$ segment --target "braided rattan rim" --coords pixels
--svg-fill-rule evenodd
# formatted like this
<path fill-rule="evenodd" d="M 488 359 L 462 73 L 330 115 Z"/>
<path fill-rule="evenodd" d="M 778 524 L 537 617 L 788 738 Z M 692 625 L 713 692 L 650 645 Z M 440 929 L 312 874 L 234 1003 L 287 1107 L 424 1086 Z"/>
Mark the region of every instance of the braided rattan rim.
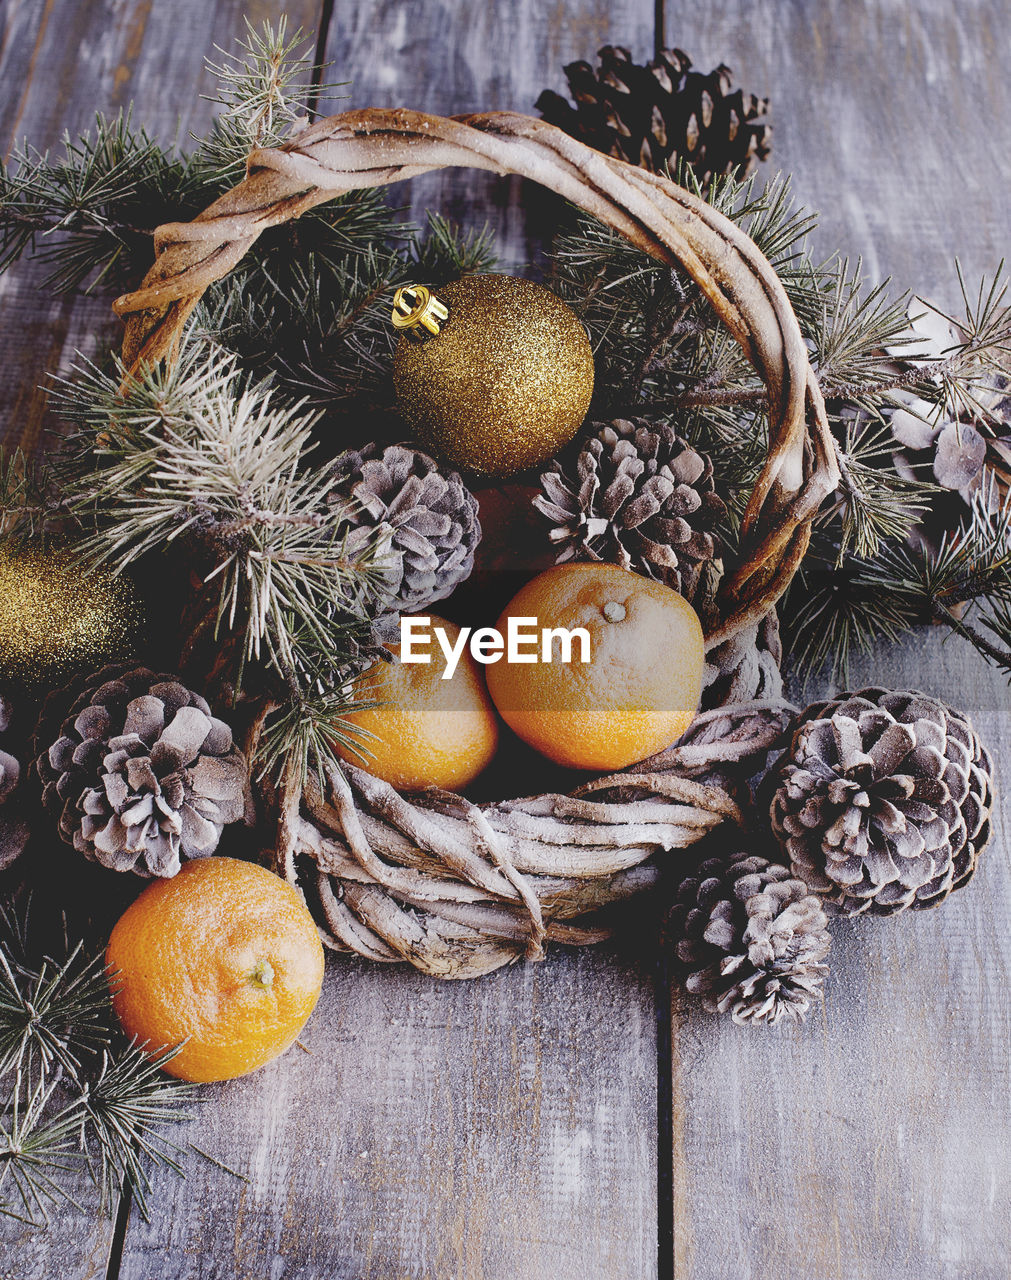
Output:
<path fill-rule="evenodd" d="M 808 546 L 812 520 L 839 477 L 821 393 L 795 316 L 777 274 L 752 241 L 731 220 L 665 178 L 598 153 L 544 122 L 509 112 L 444 118 L 401 109 L 368 109 L 320 119 L 283 147 L 251 153 L 246 178 L 189 223 L 166 224 L 155 232 L 156 260 L 139 289 L 117 300 L 114 308 L 127 322 L 122 354 L 128 370 L 175 358 L 185 322 L 209 284 L 229 273 L 262 232 L 344 192 L 385 185 L 443 167 L 470 167 L 523 176 L 550 189 L 601 220 L 657 259 L 690 273 L 768 388 L 770 451 L 743 518 L 740 556 L 721 584 L 718 619 L 705 638 L 709 652 L 758 626 L 789 584 Z M 405 959 L 439 976 L 469 976 L 539 951 L 544 937 L 591 942 L 598 933 L 561 923 L 627 896 L 656 877 L 646 865 L 659 849 L 683 848 L 740 811 L 724 785 L 685 782 L 712 764 L 740 764 L 771 744 L 786 719 L 782 704 L 725 708 L 723 729 L 734 741 L 728 754 L 713 733 L 712 713 L 647 769 L 588 785 L 576 796 L 547 796 L 478 808 L 461 798 L 432 793 L 405 799 L 360 769 L 329 778 L 331 795 L 308 792 L 282 804 L 279 867 L 294 881 L 300 856 L 316 861 L 327 942 L 381 960 Z M 587 857 L 573 867 L 572 848 L 622 855 Z"/>

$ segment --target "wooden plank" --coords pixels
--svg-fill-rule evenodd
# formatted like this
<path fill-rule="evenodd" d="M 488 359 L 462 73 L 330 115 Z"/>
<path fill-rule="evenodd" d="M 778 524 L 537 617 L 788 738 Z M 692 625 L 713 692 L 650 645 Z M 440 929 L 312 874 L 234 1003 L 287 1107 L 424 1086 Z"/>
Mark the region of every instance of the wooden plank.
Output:
<path fill-rule="evenodd" d="M 837 924 L 826 1010 L 802 1029 L 765 1034 L 735 1027 L 680 1002 L 674 1017 L 673 1275 L 699 1280 L 738 1276 L 863 1280 L 1005 1276 L 1011 1215 L 1011 1109 L 1009 1105 L 1009 922 L 1008 811 L 1005 799 L 996 837 L 974 882 L 935 912 Z M 862 256 L 872 279 L 888 276 L 952 308 L 958 304 L 951 259 L 958 253 L 971 280 L 1005 254 L 1009 219 L 1003 194 L 992 181 L 1011 145 L 1011 91 L 993 54 L 1006 43 L 1006 4 L 982 2 L 954 8 L 937 0 L 902 6 L 878 0 L 830 0 L 818 5 L 755 6 L 741 0 L 705 7 L 667 0 L 666 42 L 682 45 L 706 69 L 724 59 L 745 89 L 773 98 L 774 167 L 793 172 L 797 194 L 822 213 L 817 247 Z M 1004 797 L 1011 787 L 1008 685 L 963 644 L 934 633 L 881 649 L 856 667 L 852 683 L 923 688 L 968 711 L 995 752 Z"/>
<path fill-rule="evenodd" d="M 825 1009 L 800 1029 L 768 1031 L 741 1028 L 680 1001 L 674 1019 L 675 1173 L 674 1276 L 695 1280 L 775 1276 L 782 1280 L 994 1280 L 1007 1274 L 1007 1242 L 1011 1235 L 1011 945 L 1008 926 L 1011 880 L 1008 852 L 1011 783 L 1011 732 L 1006 681 L 961 643 L 934 632 L 902 648 L 882 647 L 854 671 L 854 684 L 923 689 L 968 712 L 996 757 L 1001 804 L 994 838 L 973 881 L 936 910 L 888 919 L 835 922 Z"/>
<path fill-rule="evenodd" d="M 379 0 L 369 5 L 337 4 L 327 44 L 327 58 L 333 62 L 332 79 L 351 79 L 349 107 L 409 107 L 442 115 L 502 109 L 537 115 L 533 106 L 542 88 L 565 91 L 564 63 L 592 57 L 606 43 L 626 44 L 643 56 L 652 54 L 654 35 L 654 0 L 559 0 L 549 6 L 530 0 L 475 4 L 460 0 Z M 555 212 L 532 185 L 475 171 L 445 171 L 394 188 L 393 199 L 404 202 L 413 220 L 423 226 L 427 210 L 437 211 L 463 225 L 480 229 L 486 222 L 495 231 L 505 267 L 523 274 L 544 249 L 545 219 Z"/>
<path fill-rule="evenodd" d="M 157 5 L 150 0 L 87 0 L 5 0 L 3 42 L 0 48 L 0 148 L 5 157 L 26 138 L 37 150 L 57 153 L 64 130 L 74 137 L 94 124 L 96 110 L 108 116 L 136 101 L 133 120 L 165 143 L 207 129 L 216 107 L 201 96 L 212 91 L 213 81 L 203 65 L 216 44 L 226 48 L 245 31 L 245 17 L 255 23 L 278 16 L 272 3 L 250 5 L 242 0 L 193 0 Z M 23 264 L 0 279 L 0 332 L 4 333 L 5 359 L 0 365 L 0 441 L 34 450 L 43 447 L 46 431 L 56 428 L 40 386 L 50 373 L 68 368 L 76 349 L 91 355 L 117 340 L 122 328 L 110 312 L 111 294 L 60 299 L 39 289 L 47 271 L 32 264 Z M 293 0 L 285 5 L 291 31 L 298 25 L 315 34 L 318 0 Z"/>
<path fill-rule="evenodd" d="M 187 1136 L 250 1179 L 230 1179 L 205 1162 L 189 1160 L 186 1183 L 158 1177 L 155 1222 L 130 1224 L 120 1280 L 186 1275 L 186 1279 L 291 1275 L 308 1280 L 584 1280 L 586 1276 L 645 1277 L 655 1274 L 655 1060 L 651 957 L 607 949 L 581 953 L 554 951 L 546 964 L 516 967 L 473 982 L 440 982 L 414 972 L 339 960 L 329 962 L 324 993 L 302 1039 L 311 1053 L 294 1051 L 246 1080 L 208 1088 L 209 1102 Z"/>
<path fill-rule="evenodd" d="M 956 302 L 953 260 L 957 253 L 970 280 L 995 267 L 1008 251 L 1008 205 L 995 174 L 1003 172 L 1011 144 L 1011 87 L 998 52 L 1008 49 L 1008 7 L 1005 0 L 978 0 L 961 6 L 935 0 L 900 5 L 889 0 L 822 0 L 818 3 L 757 5 L 751 0 L 701 6 L 688 0 L 666 0 L 666 42 L 683 48 L 704 71 L 724 60 L 746 92 L 771 98 L 773 154 L 764 171 L 792 173 L 796 195 L 822 216 L 815 244 L 826 254 L 838 251 L 862 260 L 871 279 L 892 276 L 898 287 Z"/>
<path fill-rule="evenodd" d="M 148 0 L 124 4 L 106 0 L 5 0 L 0 58 L 0 151 L 8 155 L 13 141 L 26 136 L 41 151 L 55 144 L 65 127 L 74 133 L 89 126 L 97 109 L 112 113 L 137 93 L 143 99 L 136 117 L 162 138 L 207 126 L 213 108 L 197 96 L 209 87 L 201 65 L 213 42 L 226 44 L 243 29 L 243 15 L 260 16 L 239 0 L 209 2 L 155 6 Z M 91 352 L 117 332 L 107 297 L 55 299 L 37 291 L 43 273 L 29 264 L 0 279 L 0 324 L 4 356 L 0 364 L 0 439 L 36 446 L 46 423 L 44 396 L 35 388 L 46 374 L 66 365 L 75 347 Z M 35 1232 L 9 1219 L 0 1219 L 0 1277 L 4 1280 L 34 1280 L 59 1275 L 62 1280 L 106 1276 L 114 1229 L 114 1221 L 97 1217 L 93 1186 L 83 1177 L 72 1189 L 87 1209 L 58 1208 L 49 1232 Z M 314 29 L 316 6 L 311 0 L 286 5 L 294 16 L 300 11 Z"/>

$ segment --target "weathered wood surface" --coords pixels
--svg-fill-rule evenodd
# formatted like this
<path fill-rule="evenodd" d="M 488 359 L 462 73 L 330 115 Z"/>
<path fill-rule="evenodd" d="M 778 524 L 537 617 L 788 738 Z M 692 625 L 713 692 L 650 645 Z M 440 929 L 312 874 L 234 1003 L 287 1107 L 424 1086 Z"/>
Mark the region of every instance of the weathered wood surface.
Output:
<path fill-rule="evenodd" d="M 959 299 L 953 259 L 957 253 L 970 281 L 1008 255 L 1010 218 L 1001 180 L 1011 153 L 1011 83 L 1006 73 L 1011 6 L 1004 0 L 835 0 L 728 0 L 712 5 L 666 0 L 665 41 L 683 47 L 705 70 L 724 60 L 746 91 L 772 99 L 773 152 L 766 168 L 792 174 L 795 195 L 821 215 L 816 244 L 827 254 L 839 251 L 862 264 L 871 280 L 892 276 L 897 286 L 954 306 Z"/>
<path fill-rule="evenodd" d="M 368 4 L 336 3 L 326 47 L 333 79 L 351 79 L 347 107 L 407 107 L 443 115 L 500 109 L 536 114 L 533 106 L 542 88 L 565 89 L 563 65 L 577 58 L 590 57 L 605 43 L 623 43 L 651 53 L 654 39 L 654 0 L 557 0 L 548 6 L 536 0 L 497 0 L 493 4 L 460 0 L 377 0 Z M 504 264 L 522 270 L 544 250 L 543 217 L 547 204 L 537 188 L 518 179 L 468 171 L 444 171 L 392 188 L 391 200 L 404 203 L 414 221 L 423 226 L 426 210 L 439 211 L 464 225 L 480 229 L 485 223 L 496 232 Z"/>
<path fill-rule="evenodd" d="M 220 1089 L 191 1131 L 194 1143 L 228 1159 L 250 1182 L 229 1178 L 207 1163 L 191 1162 L 186 1183 L 159 1179 L 160 1212 L 149 1226 L 132 1220 L 125 1244 L 120 1280 L 182 1275 L 194 1278 L 296 1276 L 301 1280 L 441 1280 L 445 1277 L 526 1277 L 649 1276 L 656 1262 L 656 1070 L 651 957 L 605 950 L 555 958 L 546 965 L 511 968 L 474 983 L 440 983 L 413 972 L 381 970 L 353 960 L 331 962 L 321 1003 L 302 1040 L 312 1053 L 295 1052 L 253 1076 Z"/>
<path fill-rule="evenodd" d="M 653 956 L 624 947 L 553 956 L 545 966 L 507 971 L 473 984 L 437 984 L 414 974 L 335 961 L 305 1044 L 251 1079 L 213 1089 L 190 1139 L 249 1178 L 245 1183 L 192 1154 L 184 1183 L 158 1175 L 153 1222 L 132 1216 L 108 1274 L 144 1280 L 166 1277 L 430 1278 L 677 1277 L 693 1280 L 997 1280 L 1009 1274 L 1011 1187 L 1008 802 L 975 882 L 935 913 L 837 926 L 826 1009 L 802 1029 L 765 1033 L 736 1028 L 675 999 L 671 1055 L 656 1063 Z M 955 9 L 939 0 L 695 4 L 666 0 L 666 35 L 706 67 L 725 59 L 745 88 L 774 98 L 774 164 L 794 171 L 798 195 L 823 211 L 820 245 L 864 254 L 866 268 L 955 305 L 954 252 L 972 277 L 1004 254 L 1009 222 L 1000 174 L 1011 143 L 1011 92 L 999 53 L 1007 47 L 1008 4 L 984 0 Z M 326 46 L 334 78 L 352 78 L 350 105 L 408 105 L 445 113 L 496 107 L 530 110 L 541 86 L 563 87 L 560 65 L 611 39 L 646 54 L 653 43 L 653 0 L 469 3 L 458 0 L 385 0 L 355 7 L 337 0 Z M 237 28 L 243 9 L 256 22 L 282 6 L 6 0 L 0 67 L 0 141 L 26 132 L 40 146 L 137 93 L 142 116 L 161 131 L 201 126 L 201 56 Z M 37 432 L 41 402 L 29 392 L 40 371 L 89 338 L 102 306 L 45 303 L 24 284 L 0 284 L 0 404 L 12 433 Z M 858 679 L 931 690 L 970 712 L 995 751 L 1005 796 L 1011 789 L 1007 684 L 959 644 L 934 634 L 860 663 Z M 0 1277 L 104 1275 L 108 1267 L 111 1228 L 70 1216 L 47 1238 L 0 1227 Z M 510 184 L 459 173 L 396 189 L 416 212 L 431 206 L 478 223 L 490 214 L 517 264 L 539 241 Z"/>
<path fill-rule="evenodd" d="M 194 1155 L 187 1159 L 187 1181 L 156 1177 L 157 1214 L 147 1225 L 132 1211 L 115 1272 L 127 1277 L 296 1275 L 300 1277 L 585 1276 L 604 1266 L 609 1274 L 648 1277 L 656 1268 L 656 1049 L 652 958 L 626 952 L 556 955 L 550 967 L 508 971 L 480 984 L 437 984 L 408 972 L 333 963 L 318 1014 L 304 1038 L 313 1055 L 293 1053 L 258 1076 L 219 1089 L 187 1136 L 251 1179 L 247 1184 Z M 527 78 L 515 94 L 529 108 L 542 83 L 559 81 L 558 62 L 574 55 L 574 47 L 514 66 Z M 436 108 L 427 87 L 439 72 L 435 45 L 431 61 L 406 60 L 414 78 L 398 100 Z M 491 68 L 483 54 L 476 64 L 474 97 L 446 104 L 459 111 L 491 100 Z M 627 10 L 614 5 L 609 27 L 598 4 L 592 43 L 625 37 Z M 373 68 L 374 54 L 362 49 L 351 62 L 330 44 L 333 77 Z M 200 56 L 194 51 L 191 70 L 177 80 L 178 103 L 191 102 Z M 37 1267 L 12 1272 L 20 1278 L 42 1274 L 59 1245 L 55 1234 Z M 472 19 L 462 2 L 440 20 L 452 26 Z M 435 19 L 417 4 L 411 22 L 416 34 Z M 66 1276 L 90 1274 L 74 1259 L 66 1259 Z M 639 4 L 648 15 L 642 27 L 652 42 L 652 10 Z M 213 39 L 202 33 L 194 45 L 205 52 Z"/>
<path fill-rule="evenodd" d="M 255 24 L 286 11 L 290 30 L 300 25 L 312 35 L 317 31 L 319 0 L 286 0 L 283 5 L 237 0 L 175 0 L 169 4 L 138 0 L 3 0 L 0 12 L 0 153 L 6 158 L 26 140 L 37 150 L 58 155 L 65 130 L 74 138 L 93 126 L 97 111 L 111 117 L 135 101 L 134 121 L 160 140 L 187 142 L 190 131 L 203 132 L 216 108 L 201 96 L 212 92 L 213 82 L 203 61 L 245 34 L 245 17 Z M 47 270 L 30 263 L 0 277 L 0 319 L 4 356 L 0 364 L 0 440 L 36 450 L 53 424 L 46 411 L 45 380 L 55 371 L 65 371 L 77 350 L 90 355 L 117 338 L 122 328 L 111 314 L 109 294 L 86 297 L 58 297 L 39 291 Z"/>
<path fill-rule="evenodd" d="M 883 646 L 854 666 L 854 687 L 919 688 L 967 711 L 995 755 L 1001 799 L 993 840 L 972 883 L 938 909 L 889 919 L 834 923 L 825 1009 L 801 1028 L 750 1034 L 678 1002 L 673 1022 L 673 1275 L 692 1280 L 725 1280 L 726 1276 L 808 1280 L 999 1280 L 1008 1275 L 1011 1231 L 1011 947 L 1007 933 L 1011 893 L 1011 729 L 1006 681 L 959 643 L 934 631 L 902 650 Z"/>
<path fill-rule="evenodd" d="M 960 643 L 934 633 L 897 649 L 882 648 L 855 667 L 854 683 L 925 689 L 968 711 L 995 754 L 1003 803 L 994 841 L 973 883 L 938 910 L 886 921 L 836 925 L 825 1013 L 801 1028 L 760 1037 L 729 1027 L 679 1002 L 673 1022 L 673 1275 L 698 1280 L 775 1276 L 782 1280 L 997 1280 L 1011 1272 L 1011 971 L 1009 837 L 1011 778 L 1011 699 L 1006 681 Z M 1011 247 L 1011 214 L 995 177 L 1011 152 L 1011 85 L 1001 69 L 1011 11 L 1005 2 L 950 6 L 941 0 L 754 4 L 745 0 L 705 7 L 667 0 L 666 37 L 707 67 L 726 60 L 746 89 L 773 98 L 773 165 L 793 174 L 797 197 L 821 212 L 818 246 L 860 256 L 871 279 L 887 277 L 952 309 L 960 303 L 952 259 L 958 253 L 969 281 L 994 268 Z"/>
<path fill-rule="evenodd" d="M 207 127 L 214 107 L 199 97 L 213 84 L 203 70 L 203 60 L 216 44 L 227 45 L 244 31 L 243 14 L 254 20 L 273 14 L 274 6 L 249 5 L 239 0 L 205 0 L 184 6 L 110 0 L 2 0 L 0 7 L 0 153 L 6 158 L 25 138 L 38 150 L 56 149 L 65 129 L 74 136 L 93 125 L 96 110 L 111 115 L 137 98 L 137 119 L 163 140 Z M 90 353 L 122 328 L 109 312 L 109 297 L 55 298 L 38 291 L 46 271 L 33 264 L 23 264 L 0 279 L 0 441 L 37 447 L 46 421 L 44 392 L 38 388 L 47 374 L 66 367 L 76 349 Z M 0 1218 L 0 1280 L 81 1280 L 107 1276 L 116 1223 L 94 1213 L 94 1189 L 84 1175 L 70 1189 L 85 1208 L 58 1207 L 52 1229 L 44 1235 Z M 316 30 L 316 0 L 287 0 L 285 7 L 293 22 Z"/>

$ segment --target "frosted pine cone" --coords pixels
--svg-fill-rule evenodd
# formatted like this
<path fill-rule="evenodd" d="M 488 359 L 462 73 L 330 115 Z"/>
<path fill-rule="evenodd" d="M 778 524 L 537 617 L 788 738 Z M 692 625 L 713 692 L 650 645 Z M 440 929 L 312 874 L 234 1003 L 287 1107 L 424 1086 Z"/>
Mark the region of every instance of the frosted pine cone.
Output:
<path fill-rule="evenodd" d="M 28 825 L 22 816 L 16 812 L 18 807 L 16 801 L 0 814 L 0 871 L 12 864 L 24 849 L 29 833 Z M 0 748 L 0 806 L 13 797 L 21 777 L 21 764 L 13 755 Z M 9 707 L 5 699 L 0 695 L 0 733 L 6 732 L 10 725 Z"/>
<path fill-rule="evenodd" d="M 708 859 L 681 882 L 669 922 L 676 960 L 684 972 L 686 990 L 703 996 L 709 1009 L 730 1013 L 737 1023 L 777 1022 L 784 1018 L 802 1021 L 814 1000 L 819 999 L 827 967 L 823 962 L 830 945 L 826 916 L 821 903 L 801 880 L 792 877 L 786 867 L 757 856 L 738 855 Z"/>
<path fill-rule="evenodd" d="M 613 563 L 663 582 L 692 600 L 703 565 L 716 555 L 719 543 L 713 530 L 725 513 L 725 505 L 713 490 L 712 462 L 683 441 L 668 424 L 618 420 L 604 426 L 586 443 L 571 468 L 556 463 L 540 477 L 542 492 L 533 503 L 552 525 L 549 537 L 557 549 L 556 563 L 585 558 Z"/>
<path fill-rule="evenodd" d="M 993 800 L 992 760 L 966 717 L 926 694 L 869 688 L 809 707 L 797 722 L 791 747 L 778 765 L 778 784 L 771 805 L 772 825 L 795 871 L 841 915 L 887 914 L 935 905 L 969 880 L 990 837 Z"/>
<path fill-rule="evenodd" d="M 380 560 L 389 592 L 389 612 L 417 612 L 444 598 L 471 573 L 481 533 L 477 501 L 456 471 L 443 472 L 431 457 L 406 445 L 391 445 L 381 450 L 373 444 L 348 453 L 335 461 L 334 487 L 329 502 L 349 508 L 342 515 L 342 529 L 349 527 L 349 551 L 380 533 L 383 547 Z"/>
<path fill-rule="evenodd" d="M 0 748 L 0 803 L 1 805 L 16 786 L 20 776 L 20 763 L 11 755 Z M 6 700 L 0 695 L 0 733 L 6 732 L 10 726 L 10 714 Z"/>
<path fill-rule="evenodd" d="M 888 421 L 897 446 L 892 460 L 896 471 L 908 480 L 928 480 L 962 501 L 948 502 L 938 495 L 923 521 L 934 542 L 947 527 L 958 526 L 966 506 L 982 496 L 992 508 L 1002 502 L 1011 474 L 1011 378 L 1005 373 L 980 378 L 973 388 L 971 408 L 959 397 L 951 394 L 939 405 L 904 392 Z M 917 298 L 909 304 L 910 328 L 888 349 L 900 359 L 922 361 L 927 368 L 972 340 L 968 331 Z M 996 491 L 984 492 L 990 472 L 997 481 Z M 940 378 L 927 372 L 924 379 L 940 384 Z"/>
<path fill-rule="evenodd" d="M 234 747 L 230 727 L 212 716 L 207 702 L 170 676 L 113 666 L 87 681 L 74 699 L 56 740 L 36 759 L 46 807 L 58 813 L 61 837 L 88 858 L 112 869 L 166 877 L 177 874 L 182 859 L 212 855 L 225 825 L 243 818 L 248 777 L 244 756 Z"/>

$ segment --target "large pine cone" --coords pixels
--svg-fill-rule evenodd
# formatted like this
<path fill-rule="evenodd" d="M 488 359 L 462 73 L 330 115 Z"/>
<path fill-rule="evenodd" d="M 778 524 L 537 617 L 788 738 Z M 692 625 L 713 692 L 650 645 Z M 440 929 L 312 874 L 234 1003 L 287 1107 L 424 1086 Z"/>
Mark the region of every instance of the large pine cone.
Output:
<path fill-rule="evenodd" d="M 1 805 L 16 786 L 20 776 L 20 763 L 11 755 L 0 748 L 0 803 Z M 6 732 L 10 726 L 10 711 L 6 701 L 0 694 L 0 733 Z"/>
<path fill-rule="evenodd" d="M 0 871 L 12 864 L 24 849 L 29 833 L 28 826 L 23 816 L 16 812 L 16 803 L 0 814 Z M 22 773 L 20 762 L 7 751 L 0 749 L 0 806 L 4 805 L 17 789 Z M 10 728 L 10 711 L 6 700 L 0 695 L 0 733 L 4 733 Z"/>
<path fill-rule="evenodd" d="M 772 824 L 795 871 L 841 915 L 883 914 L 933 906 L 970 879 L 991 834 L 991 813 L 994 801 L 992 760 L 967 717 L 926 694 L 869 688 L 808 707 L 795 728 L 791 747 L 778 765 L 778 781 L 771 805 Z"/>
<path fill-rule="evenodd" d="M 243 818 L 248 784 L 246 761 L 233 744 L 231 729 L 213 716 L 206 701 L 172 676 L 119 666 L 109 667 L 71 691 L 71 704 L 55 741 L 36 758 L 45 807 L 59 814 L 60 836 L 89 859 L 115 870 L 165 877 L 178 873 L 182 859 L 212 855 L 225 825 Z M 49 715 L 43 715 L 36 747 L 43 747 Z"/>
<path fill-rule="evenodd" d="M 549 537 L 557 549 L 556 562 L 587 558 L 612 563 L 662 581 L 690 599 L 694 597 L 702 566 L 716 555 L 719 542 L 713 530 L 725 513 L 725 505 L 713 490 L 713 464 L 684 441 L 666 423 L 619 419 L 602 427 L 584 446 L 571 469 L 557 462 L 541 476 L 542 493 L 533 502 L 552 524 Z"/>
<path fill-rule="evenodd" d="M 336 460 L 330 503 L 345 508 L 341 516 L 342 531 L 349 528 L 348 547 L 352 552 L 379 533 L 382 540 L 380 562 L 389 595 L 388 610 L 392 613 L 414 613 L 449 595 L 472 572 L 475 551 L 481 536 L 477 501 L 456 471 L 443 472 L 431 457 L 406 445 L 391 445 L 381 450 L 374 443 L 359 451 L 351 451 Z"/>
<path fill-rule="evenodd" d="M 819 998 L 827 967 L 823 962 L 830 946 L 826 916 L 819 899 L 784 866 L 741 853 L 707 859 L 681 881 L 668 923 L 676 958 L 689 992 L 703 995 L 707 1008 L 731 1014 L 738 1023 L 778 1022 L 784 1017 L 802 1021 L 814 1000 Z"/>
<path fill-rule="evenodd" d="M 707 75 L 692 70 L 691 60 L 679 49 L 666 49 L 644 66 L 634 63 L 627 49 L 607 45 L 598 52 L 600 64 L 596 71 L 585 61 L 573 62 L 564 68 L 575 107 L 554 91 L 544 90 L 535 104 L 544 119 L 597 150 L 655 172 L 674 167 L 678 159 L 691 165 L 701 184 L 721 174 L 744 175 L 769 154 L 770 127 L 764 121 L 769 102 L 733 89 L 731 70 L 722 64 Z"/>

